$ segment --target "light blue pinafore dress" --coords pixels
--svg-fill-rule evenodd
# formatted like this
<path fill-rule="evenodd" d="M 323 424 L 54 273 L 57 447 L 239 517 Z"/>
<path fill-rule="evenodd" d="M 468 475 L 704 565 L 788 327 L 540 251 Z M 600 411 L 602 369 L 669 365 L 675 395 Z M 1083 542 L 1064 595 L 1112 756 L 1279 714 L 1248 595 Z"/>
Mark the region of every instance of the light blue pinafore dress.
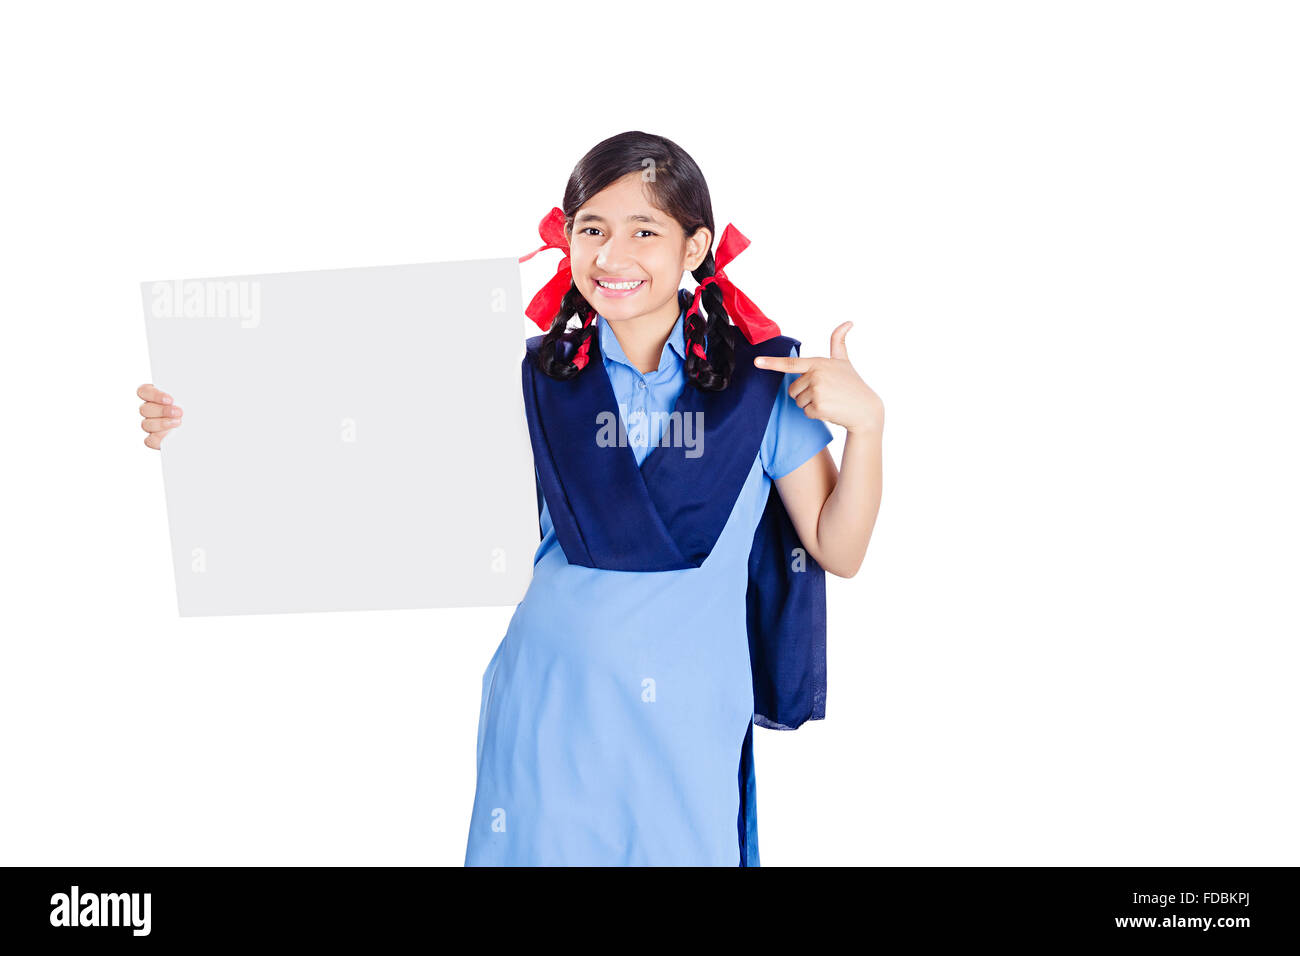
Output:
<path fill-rule="evenodd" d="M 477 777 L 465 865 L 757 865 L 757 831 L 738 833 L 747 777 L 751 802 L 755 776 L 740 758 L 752 731 L 755 705 L 746 623 L 747 561 L 773 480 L 796 469 L 828 444 L 832 436 L 824 421 L 809 418 L 787 392 L 797 373 L 786 373 L 751 469 L 717 542 L 700 567 L 665 571 L 614 571 L 568 563 L 544 501 L 532 580 L 483 676 L 477 743 Z M 655 370 L 644 374 L 629 361 L 608 327 L 598 336 L 601 355 L 638 465 L 661 439 L 666 418 L 686 384 L 683 311 L 674 326 Z"/>

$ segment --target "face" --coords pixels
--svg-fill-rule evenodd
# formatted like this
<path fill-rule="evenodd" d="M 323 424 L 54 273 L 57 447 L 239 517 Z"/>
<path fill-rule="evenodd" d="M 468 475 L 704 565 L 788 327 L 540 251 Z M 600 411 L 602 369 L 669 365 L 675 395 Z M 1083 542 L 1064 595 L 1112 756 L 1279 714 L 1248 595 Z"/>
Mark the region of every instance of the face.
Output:
<path fill-rule="evenodd" d="M 643 317 L 674 318 L 678 315 L 677 293 L 685 272 L 696 269 L 706 257 L 713 237 L 704 227 L 687 237 L 678 221 L 652 205 L 640 173 L 634 172 L 609 185 L 577 210 L 570 235 L 570 266 L 576 287 L 601 316 L 615 322 Z"/>

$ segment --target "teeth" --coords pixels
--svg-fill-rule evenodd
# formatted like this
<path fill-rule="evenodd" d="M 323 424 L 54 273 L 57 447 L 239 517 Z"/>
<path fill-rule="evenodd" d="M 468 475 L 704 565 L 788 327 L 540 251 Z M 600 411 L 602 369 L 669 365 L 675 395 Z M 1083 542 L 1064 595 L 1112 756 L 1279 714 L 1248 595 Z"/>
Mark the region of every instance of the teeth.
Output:
<path fill-rule="evenodd" d="M 598 284 L 605 288 L 613 290 L 628 290 L 636 287 L 644 280 L 627 281 L 625 282 L 611 283 L 598 280 Z"/>

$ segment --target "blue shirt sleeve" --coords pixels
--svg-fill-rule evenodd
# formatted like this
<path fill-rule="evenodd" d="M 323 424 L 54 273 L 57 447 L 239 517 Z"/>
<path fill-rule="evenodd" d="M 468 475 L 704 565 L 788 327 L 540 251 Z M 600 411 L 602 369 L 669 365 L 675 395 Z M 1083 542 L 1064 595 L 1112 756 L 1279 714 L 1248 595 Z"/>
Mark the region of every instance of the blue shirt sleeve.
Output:
<path fill-rule="evenodd" d="M 781 478 L 795 470 L 815 455 L 832 440 L 832 433 L 824 421 L 809 417 L 789 394 L 789 389 L 801 373 L 787 372 L 779 389 L 760 449 L 763 468 L 772 479 Z M 791 347 L 791 357 L 797 356 L 797 348 Z"/>

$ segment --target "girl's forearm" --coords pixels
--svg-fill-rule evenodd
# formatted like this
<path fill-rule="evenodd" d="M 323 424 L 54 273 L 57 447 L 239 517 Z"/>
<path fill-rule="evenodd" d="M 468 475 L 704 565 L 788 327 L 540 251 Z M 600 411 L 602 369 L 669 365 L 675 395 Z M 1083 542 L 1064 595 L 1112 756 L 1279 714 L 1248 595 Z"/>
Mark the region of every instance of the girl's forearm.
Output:
<path fill-rule="evenodd" d="M 849 431 L 846 438 L 837 483 L 820 512 L 817 529 L 818 547 L 824 569 L 841 577 L 854 577 L 862 564 L 877 517 L 882 496 L 882 429 L 874 428 Z"/>

